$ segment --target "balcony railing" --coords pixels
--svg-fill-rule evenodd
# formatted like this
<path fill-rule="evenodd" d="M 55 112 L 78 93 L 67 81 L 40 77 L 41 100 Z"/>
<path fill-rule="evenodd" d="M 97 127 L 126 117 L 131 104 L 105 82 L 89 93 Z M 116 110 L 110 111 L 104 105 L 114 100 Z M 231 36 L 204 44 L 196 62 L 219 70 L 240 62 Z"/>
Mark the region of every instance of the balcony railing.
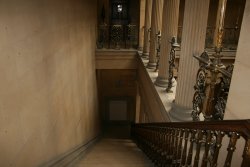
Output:
<path fill-rule="evenodd" d="M 195 93 L 193 97 L 193 110 L 192 114 L 193 120 L 199 121 L 202 114 L 205 121 L 214 120 L 223 120 L 228 95 L 234 66 L 232 64 L 227 66 L 221 63 L 221 58 L 222 56 L 218 50 L 214 55 L 213 53 L 213 58 L 210 58 L 206 52 L 202 52 L 201 56 L 193 55 L 199 61 L 200 67 L 197 73 L 196 83 L 194 87 L 195 89 Z"/>
<path fill-rule="evenodd" d="M 236 50 L 238 42 L 240 30 L 238 27 L 225 27 L 224 29 L 223 42 L 222 44 L 224 49 L 232 50 Z M 215 31 L 215 27 L 207 27 L 206 33 L 206 37 L 205 48 L 212 48 L 214 47 L 213 42 L 214 35 Z M 182 41 L 181 40 L 182 32 L 182 27 L 178 27 L 178 42 Z"/>
<path fill-rule="evenodd" d="M 240 138 L 244 139 L 244 148 L 241 153 L 243 159 L 237 159 L 237 166 L 245 167 L 249 167 L 250 161 L 250 120 L 239 120 L 237 121 L 220 121 L 200 122 L 178 123 L 157 123 L 135 124 L 132 128 L 132 134 L 137 144 L 154 163 L 157 166 L 165 167 L 166 166 L 191 166 L 196 167 L 200 166 L 205 167 L 210 166 L 215 167 L 222 163 L 224 167 L 230 167 L 232 162 L 237 141 L 241 144 L 239 140 Z M 219 157 L 222 154 L 226 156 L 225 160 Z"/>
<path fill-rule="evenodd" d="M 111 25 L 103 24 L 98 26 L 98 33 L 97 48 L 100 49 L 104 48 L 109 49 L 126 49 L 135 48 L 135 50 L 138 46 L 138 30 L 136 25 L 128 24 L 130 25 Z"/>

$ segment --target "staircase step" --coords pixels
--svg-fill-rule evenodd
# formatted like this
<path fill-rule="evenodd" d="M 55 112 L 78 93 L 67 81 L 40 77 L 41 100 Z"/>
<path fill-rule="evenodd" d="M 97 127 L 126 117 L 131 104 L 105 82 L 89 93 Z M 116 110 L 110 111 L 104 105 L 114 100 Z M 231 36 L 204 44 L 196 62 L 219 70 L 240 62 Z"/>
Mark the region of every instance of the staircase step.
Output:
<path fill-rule="evenodd" d="M 92 147 L 84 157 L 78 161 L 78 163 L 74 166 L 79 167 L 154 167 L 153 163 L 149 160 L 145 154 L 140 150 L 132 140 L 128 139 L 122 139 L 102 138 L 96 145 Z"/>

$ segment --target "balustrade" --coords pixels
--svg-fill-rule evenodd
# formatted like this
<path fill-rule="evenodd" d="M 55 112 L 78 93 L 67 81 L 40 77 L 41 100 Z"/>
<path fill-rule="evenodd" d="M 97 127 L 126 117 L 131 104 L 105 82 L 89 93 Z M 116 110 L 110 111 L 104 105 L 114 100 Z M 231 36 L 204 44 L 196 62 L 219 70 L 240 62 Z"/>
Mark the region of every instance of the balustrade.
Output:
<path fill-rule="evenodd" d="M 100 49 L 105 48 L 110 49 L 131 48 L 135 48 L 136 50 L 138 43 L 138 30 L 136 25 L 128 24 L 130 25 L 112 25 L 102 24 L 104 25 L 99 25 L 98 30 L 98 35 L 97 48 Z"/>
<path fill-rule="evenodd" d="M 197 73 L 196 85 L 194 86 L 195 92 L 193 99 L 193 110 L 192 114 L 193 120 L 197 121 L 200 120 L 200 114 L 203 114 L 205 121 L 212 120 L 222 120 L 224 116 L 224 113 L 228 94 L 230 85 L 233 68 L 233 65 L 224 66 L 221 62 L 220 55 L 219 53 L 215 53 L 213 59 L 209 58 L 209 57 L 206 51 L 199 56 L 193 56 L 200 61 L 200 67 Z"/>
<path fill-rule="evenodd" d="M 238 166 L 244 167 L 248 167 L 250 163 L 250 154 L 249 150 L 250 144 L 250 120 L 238 120 L 236 121 L 220 121 L 200 122 L 178 123 L 158 123 L 136 124 L 132 126 L 132 135 L 140 149 L 142 149 L 149 158 L 158 166 L 164 167 L 167 166 L 192 166 L 196 167 L 201 166 L 203 167 L 208 166 L 217 167 L 220 154 L 225 154 L 226 156 L 225 160 L 219 164 L 226 166 L 231 166 L 232 161 L 236 147 L 236 144 L 239 138 L 245 139 L 245 147 L 242 151 L 242 160 L 238 160 L 239 164 Z M 222 149 L 222 144 L 228 144 L 227 150 Z M 221 140 L 229 140 L 229 143 L 223 142 Z"/>
<path fill-rule="evenodd" d="M 235 26 L 236 27 L 225 27 L 224 29 L 224 33 L 222 45 L 223 45 L 223 49 L 232 50 L 236 50 L 238 43 L 239 35 L 240 31 L 239 27 Z M 207 27 L 206 33 L 206 37 L 205 48 L 212 48 L 214 47 L 213 42 L 214 35 L 215 31 L 215 27 Z M 182 27 L 178 27 L 178 41 L 181 41 L 182 31 Z"/>
<path fill-rule="evenodd" d="M 160 30 L 157 34 L 157 43 L 156 54 L 157 62 L 155 72 L 157 72 L 159 67 L 160 56 L 161 42 L 161 33 Z"/>
<path fill-rule="evenodd" d="M 171 47 L 169 61 L 169 67 L 168 71 L 169 73 L 168 82 L 168 86 L 166 90 L 167 92 L 171 92 L 171 88 L 173 87 L 174 78 L 174 74 L 175 62 L 176 54 L 175 56 L 176 49 L 180 48 L 180 46 L 177 42 L 177 37 L 173 37 L 171 42 L 169 43 L 171 43 Z"/>
<path fill-rule="evenodd" d="M 146 35 L 147 37 L 143 39 L 147 41 L 144 41 L 144 45 L 142 57 L 144 58 L 148 58 L 149 56 L 149 50 L 150 38 L 151 28 L 150 28 L 146 29 L 145 37 Z"/>

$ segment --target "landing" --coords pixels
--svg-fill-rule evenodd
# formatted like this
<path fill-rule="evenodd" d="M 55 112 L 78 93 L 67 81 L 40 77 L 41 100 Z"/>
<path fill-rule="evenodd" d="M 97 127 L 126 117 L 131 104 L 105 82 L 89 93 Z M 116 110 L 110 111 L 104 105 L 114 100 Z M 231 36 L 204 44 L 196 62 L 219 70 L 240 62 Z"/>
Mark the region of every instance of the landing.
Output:
<path fill-rule="evenodd" d="M 103 138 L 94 146 L 88 152 L 76 165 L 76 167 L 154 167 L 154 166 L 151 162 L 141 150 L 134 144 L 132 140 L 126 139 L 119 139 Z"/>

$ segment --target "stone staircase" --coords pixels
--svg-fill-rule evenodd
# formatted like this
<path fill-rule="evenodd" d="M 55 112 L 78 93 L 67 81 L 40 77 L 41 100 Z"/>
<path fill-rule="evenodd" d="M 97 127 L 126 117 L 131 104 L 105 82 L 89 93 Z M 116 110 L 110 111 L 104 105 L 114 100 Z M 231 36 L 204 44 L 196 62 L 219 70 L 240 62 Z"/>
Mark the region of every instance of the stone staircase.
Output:
<path fill-rule="evenodd" d="M 103 137 L 105 138 L 100 139 L 93 147 L 89 149 L 85 155 L 77 161 L 74 166 L 77 167 L 151 167 L 155 166 L 153 164 L 147 157 L 136 145 L 132 140 L 128 139 L 119 139 L 109 138 Z"/>

